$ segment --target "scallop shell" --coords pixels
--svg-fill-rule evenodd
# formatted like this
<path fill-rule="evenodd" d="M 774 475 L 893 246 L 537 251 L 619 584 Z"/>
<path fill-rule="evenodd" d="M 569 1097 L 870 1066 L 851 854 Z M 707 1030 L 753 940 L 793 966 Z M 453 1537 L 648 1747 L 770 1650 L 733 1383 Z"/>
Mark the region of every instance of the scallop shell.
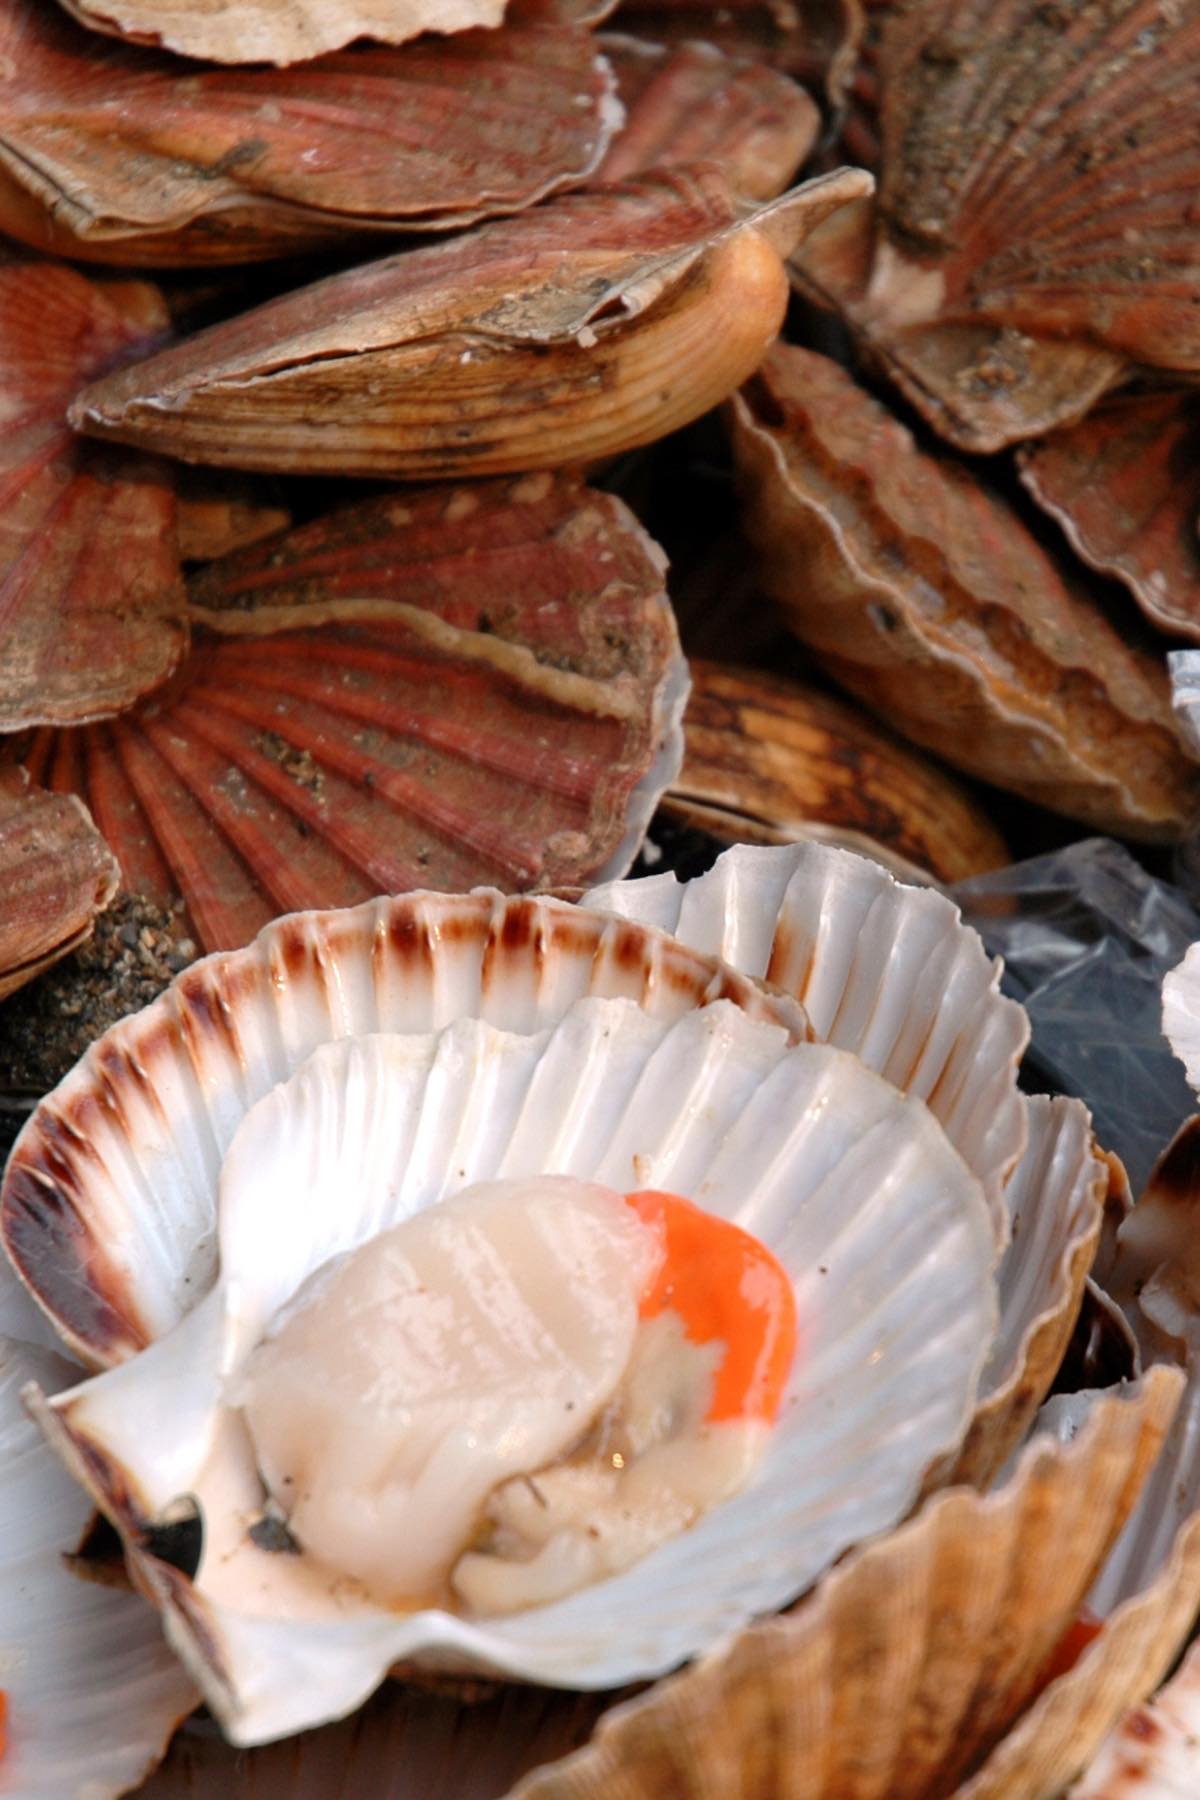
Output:
<path fill-rule="evenodd" d="M 0 1000 L 83 942 L 91 933 L 94 917 L 112 898 L 120 879 L 117 864 L 81 802 L 72 797 L 56 796 L 28 786 L 23 777 L 0 768 Z"/>
<path fill-rule="evenodd" d="M 889 1080 L 924 1099 L 1005 1215 L 1004 1237 L 1012 1236 L 1000 1267 L 1001 1329 L 980 1387 L 981 1403 L 955 1472 L 959 1479 L 986 1480 L 1006 1456 L 1042 1399 L 1070 1337 L 1101 1225 L 1109 1171 L 1092 1143 L 1088 1113 L 1078 1102 L 1025 1101 L 1016 1091 L 1015 1072 L 1029 1029 L 1022 1010 L 998 992 L 999 969 L 947 899 L 930 891 L 902 887 L 875 864 L 823 847 L 805 845 L 790 849 L 738 848 L 725 853 L 708 874 L 682 885 L 670 875 L 592 889 L 584 902 L 669 932 L 800 998 L 816 1036 L 850 1050 Z"/>
<path fill-rule="evenodd" d="M 219 264 L 296 253 L 365 232 L 460 228 L 489 215 L 515 211 L 593 175 L 620 119 L 612 74 L 584 30 L 513 27 L 428 40 L 405 49 L 363 48 L 291 71 L 193 69 L 161 54 L 99 41 L 40 0 L 3 0 L 0 10 L 0 222 L 7 233 L 51 252 L 115 264 Z"/>
<path fill-rule="evenodd" d="M 1200 1647 L 1194 1647 L 1167 1685 L 1124 1717 L 1083 1776 L 1069 1791 L 1069 1800 L 1192 1800 L 1200 1784 Z"/>
<path fill-rule="evenodd" d="M 1163 1031 L 1174 1053 L 1184 1065 L 1188 1080 L 1196 1092 L 1200 1095 L 1200 941 L 1190 947 L 1181 962 L 1163 978 Z"/>
<path fill-rule="evenodd" d="M 111 725 L 35 739 L 30 761 L 51 787 L 84 794 L 121 863 L 126 887 L 168 907 L 179 894 L 206 949 L 243 945 L 277 912 L 357 903 L 379 892 L 435 887 L 458 892 L 487 879 L 510 890 L 574 884 L 629 867 L 660 792 L 679 766 L 687 675 L 663 586 L 664 558 L 619 500 L 544 474 L 515 482 L 425 489 L 364 502 L 207 567 L 191 581 L 192 617 L 208 629 L 174 681 Z"/>
<path fill-rule="evenodd" d="M 964 449 L 989 450 L 1078 418 L 1133 362 L 1192 372 L 1200 368 L 1200 331 L 1191 300 L 1200 264 L 1200 226 L 1193 203 L 1200 172 L 1191 126 L 1200 67 L 1200 25 L 1190 7 L 1162 7 L 1157 0 L 1114 0 L 1099 11 L 1086 0 L 1068 0 L 1048 13 L 1041 0 L 1008 0 L 999 16 L 990 0 L 918 0 L 889 12 L 881 47 L 883 170 L 879 207 L 837 227 L 798 260 L 803 284 L 839 306 L 866 346 L 934 427 Z"/>
<path fill-rule="evenodd" d="M 72 412 L 81 428 L 195 460 L 246 468 L 422 477 L 494 474 L 590 461 L 663 436 L 723 399 L 757 365 L 782 321 L 788 292 L 780 256 L 821 218 L 870 186 L 870 177 L 848 169 L 820 179 L 740 218 L 720 171 L 702 165 L 565 197 L 451 240 L 350 270 L 267 304 L 89 388 Z"/>
<path fill-rule="evenodd" d="M 692 690 L 685 715 L 685 762 L 662 800 L 666 814 L 725 839 L 777 844 L 812 837 L 875 857 L 901 879 L 956 881 L 1009 862 L 1007 846 L 983 811 L 952 778 L 877 727 L 865 714 L 790 676 L 691 659 Z"/>
<path fill-rule="evenodd" d="M 667 49 L 636 38 L 607 34 L 598 40 L 617 77 L 619 98 L 626 110 L 626 122 L 607 153 L 596 179 L 611 182 L 625 180 L 642 170 L 709 159 L 721 165 L 735 193 L 766 201 L 784 190 L 814 146 L 821 115 L 804 88 L 753 60 L 726 56 L 714 44 L 691 40 Z"/>
<path fill-rule="evenodd" d="M 5 421 L 0 462 L 5 501 L 0 536 L 0 733 L 39 723 L 73 723 L 114 713 L 169 674 L 187 646 L 171 475 L 157 459 L 97 449 L 74 438 L 64 422 L 67 405 L 86 380 L 164 336 L 167 320 L 158 292 L 142 282 L 92 281 L 64 266 L 0 258 L 0 407 Z"/>
<path fill-rule="evenodd" d="M 1119 396 L 1088 414 L 1084 421 L 1020 452 L 1021 478 L 1036 500 L 1059 521 L 1075 549 L 1091 567 L 1115 576 L 1129 588 L 1152 623 L 1168 633 L 1200 642 L 1200 540 L 1196 520 L 1200 509 L 1200 406 L 1182 393 L 1151 393 Z"/>
<path fill-rule="evenodd" d="M 1200 769 L 1181 748 L 1159 662 L 1120 639 L 1082 592 L 1068 585 L 1013 511 L 961 467 L 918 451 L 908 431 L 833 363 L 808 351 L 780 347 L 733 406 L 734 440 L 752 537 L 767 590 L 786 607 L 790 622 L 836 677 L 912 738 L 970 772 L 1097 827 L 1147 841 L 1179 839 L 1200 799 Z"/>
<path fill-rule="evenodd" d="M 584 896 L 583 904 L 671 934 L 673 938 L 799 999 L 816 1038 L 852 1052 L 869 1068 L 926 1103 L 1003 1216 L 1005 1184 L 1026 1148 L 1028 1128 L 1024 1103 L 1016 1088 L 1016 1070 L 1028 1038 L 1028 1022 L 1021 1008 L 999 992 L 999 969 L 949 900 L 934 891 L 903 887 L 875 863 L 831 847 L 809 844 L 777 848 L 736 847 L 722 854 L 708 874 L 681 884 L 672 874 L 598 886 Z"/>
<path fill-rule="evenodd" d="M 64 1565 L 64 1553 L 78 1541 L 92 1511 L 85 1494 L 67 1475 L 18 1401 L 18 1391 L 33 1379 L 53 1391 L 80 1373 L 59 1357 L 4 1336 L 0 1341 L 0 1652 L 7 1703 L 7 1743 L 3 1764 L 3 1790 L 14 1799 L 73 1800 L 86 1793 L 100 1799 L 126 1791 L 157 1763 L 177 1722 L 199 1702 L 198 1690 L 163 1639 L 157 1615 L 135 1594 L 81 1580 Z"/>
<path fill-rule="evenodd" d="M 176 1324 L 213 1282 L 216 1183 L 221 1161 L 244 1112 L 326 1041 L 373 1032 L 432 1032 L 461 1017 L 479 1017 L 502 1030 L 533 1032 L 549 1027 L 581 996 L 633 997 L 655 1017 L 667 1019 L 717 998 L 730 998 L 751 1016 L 805 1034 L 803 1009 L 660 933 L 544 898 L 508 898 L 482 889 L 466 897 L 420 893 L 337 912 L 292 915 L 265 928 L 249 949 L 209 957 L 188 969 L 156 1003 L 111 1028 L 34 1113 L 13 1148 L 0 1191 L 0 1232 L 14 1266 L 79 1358 L 93 1368 L 124 1360 Z M 162 1239 L 162 1252 L 134 1261 L 148 1235 Z"/>
<path fill-rule="evenodd" d="M 1028 1447 L 1008 1484 L 986 1499 L 964 1489 L 941 1495 L 898 1532 L 849 1556 L 811 1598 L 783 1617 L 753 1626 L 718 1654 L 607 1714 L 586 1749 L 520 1782 L 511 1800 L 592 1800 L 619 1792 L 624 1800 L 772 1795 L 772 1800 L 928 1800 L 948 1794 L 1022 1711 L 1057 1643 L 1076 1615 L 1091 1577 L 1152 1463 L 1179 1392 L 1178 1376 L 1157 1369 L 1131 1398 L 1101 1401 L 1089 1426 L 1068 1449 L 1043 1436 Z M 1013 1785 L 1005 1796 L 1048 1793 L 1045 1787 Z"/>
<path fill-rule="evenodd" d="M 364 35 L 397 45 L 423 32 L 453 33 L 475 26 L 498 26 L 503 15 L 506 0 L 61 0 L 67 11 L 94 30 L 179 52 L 183 55 L 231 63 L 273 62 L 281 66 L 302 61 L 341 47 Z"/>
<path fill-rule="evenodd" d="M 823 87 L 831 106 L 840 106 L 852 74 L 863 29 L 863 11 L 857 0 L 789 0 L 782 6 L 775 0 L 729 0 L 717 8 L 689 0 L 621 0 L 616 25 L 668 43 L 698 39 L 710 41 L 727 54 L 754 58 L 810 84 Z"/>
<path fill-rule="evenodd" d="M 217 1219 L 220 1277 L 206 1300 L 139 1356 L 36 1408 L 55 1446 L 122 1533 L 133 1568 L 164 1609 L 166 1629 L 233 1742 L 256 1743 L 348 1712 L 400 1658 L 578 1688 L 608 1688 L 661 1674 L 806 1587 L 850 1545 L 906 1514 L 929 1465 L 954 1447 L 966 1425 L 995 1316 L 993 1227 L 982 1191 L 924 1107 L 828 1045 L 788 1045 L 786 1031 L 753 1022 L 728 1001 L 664 1021 L 627 1000 L 585 1000 L 547 1033 L 511 1035 L 468 1017 L 427 1038 L 376 1037 L 325 1045 L 245 1118 L 223 1161 Z M 804 1341 L 764 1460 L 744 1491 L 623 1573 L 561 1601 L 481 1624 L 431 1609 L 405 1615 L 316 1590 L 305 1556 L 276 1556 L 242 1535 L 262 1490 L 239 1414 L 220 1405 L 220 1384 L 262 1336 L 270 1320 L 317 1267 L 479 1180 L 562 1173 L 628 1191 L 643 1184 L 681 1194 L 753 1232 L 782 1262 L 794 1281 Z M 166 1234 L 145 1213 L 135 1224 L 131 1268 L 155 1261 L 177 1291 L 194 1272 L 190 1195 L 160 1162 L 156 1188 Z M 192 1582 L 146 1551 L 146 1525 L 183 1492 L 195 1498 L 204 1520 L 205 1549 Z"/>

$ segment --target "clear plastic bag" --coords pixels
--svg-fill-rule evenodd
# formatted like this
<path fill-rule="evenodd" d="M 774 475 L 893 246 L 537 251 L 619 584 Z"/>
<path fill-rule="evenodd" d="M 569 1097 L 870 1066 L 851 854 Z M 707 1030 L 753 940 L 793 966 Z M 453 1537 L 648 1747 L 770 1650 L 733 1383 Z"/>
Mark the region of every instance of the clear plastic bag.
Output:
<path fill-rule="evenodd" d="M 1200 915 L 1182 890 L 1148 874 L 1128 851 L 1110 839 L 1092 838 L 960 884 L 951 893 L 992 953 L 1005 959 L 1004 989 L 1025 1004 L 1033 1023 L 1029 1062 L 1053 1089 L 1081 1097 L 1092 1110 L 1099 1142 L 1122 1157 L 1137 1195 L 1156 1157 L 1182 1121 L 1196 1110 L 1195 1098 L 1161 1031 L 1161 981 L 1200 933 Z"/>

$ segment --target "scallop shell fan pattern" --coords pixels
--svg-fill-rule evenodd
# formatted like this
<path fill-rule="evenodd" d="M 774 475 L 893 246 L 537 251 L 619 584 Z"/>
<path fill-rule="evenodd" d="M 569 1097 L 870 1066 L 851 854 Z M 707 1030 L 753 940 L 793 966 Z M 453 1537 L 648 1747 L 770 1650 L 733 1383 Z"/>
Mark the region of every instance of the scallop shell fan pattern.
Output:
<path fill-rule="evenodd" d="M 625 871 L 662 787 L 678 768 L 687 677 L 664 587 L 663 556 L 618 500 L 546 474 L 518 482 L 422 490 L 364 503 L 209 566 L 192 581 L 192 618 L 207 629 L 175 681 L 108 726 L 37 737 L 29 761 L 52 789 L 83 794 L 121 864 L 125 887 L 169 907 L 181 895 L 196 935 L 207 950 L 243 945 L 277 913 L 358 903 L 378 893 L 431 887 L 458 892 L 488 880 L 511 891 L 582 883 L 598 868 Z"/>

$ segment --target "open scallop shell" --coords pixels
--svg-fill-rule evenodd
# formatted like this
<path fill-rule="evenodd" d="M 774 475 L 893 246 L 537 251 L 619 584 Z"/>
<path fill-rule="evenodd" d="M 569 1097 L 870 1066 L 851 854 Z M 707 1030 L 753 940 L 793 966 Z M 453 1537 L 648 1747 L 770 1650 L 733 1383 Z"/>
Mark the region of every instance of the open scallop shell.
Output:
<path fill-rule="evenodd" d="M 1200 333 L 1192 300 L 1200 258 L 1200 236 L 1194 201 L 1200 170 L 1192 127 L 1200 63 L 1200 25 L 1190 7 L 1162 7 L 1157 0 L 1116 0 L 1102 12 L 1076 2 L 1048 13 L 1039 0 L 1011 0 L 999 20 L 990 0 L 919 0 L 889 10 L 880 55 L 884 152 L 879 206 L 800 254 L 804 284 L 839 305 L 866 345 L 936 429 L 964 448 L 986 451 L 1076 418 L 1134 362 L 1193 372 L 1200 368 Z"/>
<path fill-rule="evenodd" d="M 584 30 L 511 27 L 433 40 L 399 50 L 366 47 L 306 64 L 296 71 L 193 69 L 161 54 L 97 39 L 39 0 L 4 0 L 0 7 L 0 223 L 11 236 L 66 256 L 157 266 L 243 262 L 304 251 L 365 232 L 460 228 L 493 214 L 515 211 L 593 175 L 620 119 L 612 74 Z"/>
<path fill-rule="evenodd" d="M 173 50 L 188 56 L 232 63 L 271 62 L 282 65 L 307 60 L 366 35 L 396 45 L 425 32 L 453 33 L 475 26 L 498 26 L 503 15 L 506 0 L 60 0 L 67 10 L 94 30 Z"/>
<path fill-rule="evenodd" d="M 1002 1329 L 980 1386 L 980 1407 L 955 1472 L 960 1479 L 984 1481 L 997 1470 L 1045 1394 L 1071 1333 L 1100 1229 L 1108 1170 L 1094 1149 L 1087 1112 L 1077 1101 L 1025 1101 L 1016 1089 L 1016 1069 L 1029 1029 L 1021 1007 L 999 995 L 999 971 L 950 901 L 932 891 L 903 887 L 873 863 L 825 847 L 805 845 L 789 849 L 738 848 L 725 853 L 709 873 L 683 885 L 670 875 L 592 889 L 585 902 L 663 929 L 800 998 L 816 1037 L 847 1048 L 894 1083 L 925 1100 L 1000 1209 L 1007 1250 L 1000 1267 Z"/>
<path fill-rule="evenodd" d="M 1086 419 L 1020 451 L 1021 479 L 1037 501 L 1059 521 L 1075 549 L 1089 565 L 1124 582 L 1154 625 L 1171 634 L 1200 642 L 1200 407 L 1195 399 L 1175 392 L 1117 396 L 1088 414 Z"/>
<path fill-rule="evenodd" d="M 110 1029 L 34 1113 L 13 1148 L 0 1194 L 0 1229 L 15 1267 L 70 1346 L 89 1367 L 106 1366 L 134 1353 L 177 1323 L 214 1281 L 216 1186 L 221 1160 L 245 1112 L 324 1042 L 374 1032 L 430 1032 L 460 1017 L 479 1017 L 501 1029 L 531 1032 L 550 1026 L 581 996 L 630 997 L 662 1019 L 728 997 L 751 1015 L 805 1034 L 803 1009 L 707 956 L 644 927 L 547 899 L 478 892 L 464 897 L 417 893 L 340 912 L 293 915 L 265 928 L 249 949 L 209 957 L 186 971 L 156 1003 Z"/>
<path fill-rule="evenodd" d="M 90 934 L 95 916 L 111 900 L 120 879 L 117 864 L 80 801 L 29 787 L 20 773 L 0 768 L 0 1000 L 83 942 Z"/>
<path fill-rule="evenodd" d="M 486 880 L 509 890 L 573 885 L 629 868 L 657 800 L 680 762 L 687 675 L 665 591 L 663 556 L 619 500 L 549 474 L 503 483 L 419 490 L 354 506 L 214 564 L 193 577 L 191 618 L 206 629 L 174 682 L 111 725 L 35 739 L 28 764 L 50 787 L 84 795 L 121 863 L 126 887 L 167 907 L 179 896 L 205 949 L 238 947 L 281 911 L 354 904 L 379 893 L 429 887 L 460 892 Z"/>
<path fill-rule="evenodd" d="M 34 1379 L 52 1392 L 80 1374 L 56 1355 L 4 1335 L 0 1340 L 0 1662 L 7 1701 L 6 1744 L 0 1777 L 5 1794 L 48 1800 L 76 1800 L 84 1793 L 103 1799 L 126 1791 L 157 1763 L 177 1722 L 199 1702 L 198 1689 L 164 1640 L 155 1613 L 135 1594 L 81 1579 L 63 1562 L 85 1529 L 92 1508 L 83 1491 L 69 1478 L 19 1403 L 18 1392 Z M 0 1304 L 6 1329 L 12 1322 L 7 1294 Z M 0 1288 L 7 1288 L 12 1276 L 0 1269 Z"/>
<path fill-rule="evenodd" d="M 747 530 L 758 551 L 765 589 L 786 608 L 790 624 L 837 678 L 906 734 L 961 768 L 1095 826 L 1147 841 L 1179 839 L 1200 800 L 1200 769 L 1185 752 L 1171 713 L 1164 672 L 1157 659 L 1122 640 L 1082 590 L 1068 583 L 1013 510 L 965 469 L 919 451 L 907 429 L 830 360 L 799 348 L 779 347 L 733 407 L 735 449 L 747 505 Z"/>
<path fill-rule="evenodd" d="M 999 970 L 951 902 L 937 892 L 902 886 L 877 864 L 831 847 L 809 844 L 778 848 L 734 847 L 700 878 L 680 884 L 672 874 L 594 887 L 582 903 L 658 929 L 800 999 L 816 1038 L 853 1052 L 865 1065 L 927 1104 L 987 1191 L 1001 1221 L 1004 1185 L 1027 1145 L 1027 1122 L 1015 1075 L 1030 1029 L 1022 1008 L 999 993 Z"/>
<path fill-rule="evenodd" d="M 111 715 L 167 676 L 187 646 L 171 475 L 158 459 L 101 450 L 76 438 L 65 423 L 68 404 L 88 378 L 162 340 L 168 319 L 158 291 L 141 282 L 94 281 L 63 265 L 0 258 L 0 406 L 5 422 L 0 458 L 4 505 L 0 528 L 0 733 L 39 723 L 71 723 Z"/>
<path fill-rule="evenodd" d="M 961 1438 L 995 1318 L 993 1227 L 982 1191 L 925 1107 L 828 1045 L 798 1044 L 725 1001 L 666 1021 L 625 1000 L 583 1000 L 546 1034 L 510 1034 L 465 1017 L 433 1037 L 374 1037 L 326 1045 L 246 1115 L 223 1161 L 217 1219 L 220 1277 L 204 1301 L 140 1355 L 37 1407 L 54 1444 L 121 1532 L 138 1575 L 164 1608 L 166 1629 L 234 1742 L 254 1743 L 341 1715 L 360 1703 L 396 1660 L 603 1689 L 661 1674 L 804 1589 L 850 1545 L 905 1516 L 928 1469 Z M 544 1173 L 675 1192 L 755 1233 L 793 1277 L 803 1341 L 765 1457 L 745 1490 L 618 1576 L 554 1603 L 481 1624 L 434 1609 L 405 1614 L 351 1600 L 303 1555 L 274 1555 L 243 1534 L 263 1492 L 240 1414 L 220 1402 L 220 1389 L 290 1298 L 328 1260 L 477 1181 Z M 160 1164 L 161 1223 L 144 1211 L 134 1225 L 130 1263 L 156 1262 L 167 1285 L 180 1290 L 194 1270 L 190 1209 Z M 184 1493 L 198 1503 L 206 1537 L 191 1583 L 148 1551 L 145 1530 Z"/>
<path fill-rule="evenodd" d="M 808 1600 L 784 1617 L 752 1626 L 726 1649 L 606 1715 L 586 1749 L 523 1780 L 512 1800 L 597 1800 L 618 1792 L 624 1800 L 699 1800 L 710 1795 L 772 1796 L 774 1800 L 924 1800 L 948 1794 L 1026 1706 L 1057 1643 L 1076 1616 L 1093 1574 L 1146 1476 L 1178 1398 L 1179 1375 L 1157 1369 L 1130 1398 L 1103 1400 L 1079 1440 L 1065 1449 L 1045 1435 L 1028 1447 L 1008 1484 L 987 1498 L 962 1489 L 940 1496 L 900 1530 L 847 1558 Z M 1049 1788 L 1014 1785 L 1005 1795 L 1047 1793 Z"/>
<path fill-rule="evenodd" d="M 610 148 L 596 178 L 603 181 L 622 181 L 644 169 L 708 159 L 721 164 L 734 191 L 751 199 L 768 200 L 784 190 L 813 147 L 821 123 L 818 109 L 806 92 L 790 79 L 752 60 L 726 56 L 712 43 L 691 41 L 667 48 L 634 38 L 605 34 L 598 40 L 617 77 L 619 97 L 626 110 L 626 122 Z"/>
<path fill-rule="evenodd" d="M 450 240 L 346 271 L 253 310 L 89 388 L 72 411 L 79 428 L 198 461 L 264 470 L 395 475 L 407 479 L 485 475 L 579 464 L 657 439 L 719 403 L 756 367 L 781 324 L 788 297 L 781 256 L 823 217 L 871 187 L 871 176 L 849 169 L 825 176 L 743 216 L 720 170 L 705 164 L 565 196 Z"/>
<path fill-rule="evenodd" d="M 726 839 L 777 845 L 812 836 L 876 858 L 901 879 L 956 881 L 1009 862 L 1008 848 L 981 807 L 948 774 L 879 728 L 864 712 L 790 676 L 691 658 L 692 689 L 685 713 L 685 761 L 662 799 L 666 814 Z"/>

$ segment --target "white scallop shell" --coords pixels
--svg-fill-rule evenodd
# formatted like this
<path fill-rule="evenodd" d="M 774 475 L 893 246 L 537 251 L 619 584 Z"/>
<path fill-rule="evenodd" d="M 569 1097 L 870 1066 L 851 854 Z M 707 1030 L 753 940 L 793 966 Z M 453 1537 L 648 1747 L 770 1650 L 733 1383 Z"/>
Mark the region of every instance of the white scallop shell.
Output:
<path fill-rule="evenodd" d="M 459 1017 L 481 1017 L 504 1029 L 528 1033 L 554 1024 L 580 995 L 628 996 L 662 1019 L 727 996 L 749 1013 L 808 1035 L 802 1008 L 659 933 L 540 896 L 511 897 L 484 889 L 465 896 L 418 892 L 335 912 L 294 914 L 272 923 L 244 950 L 215 954 L 190 967 L 152 1006 L 112 1027 L 36 1110 L 17 1140 L 5 1172 L 0 1208 L 4 1248 L 72 1350 L 93 1368 L 118 1361 L 170 1329 L 210 1286 L 215 1274 L 215 1201 L 220 1161 L 246 1111 L 324 1042 L 376 1032 L 429 1032 Z"/>
<path fill-rule="evenodd" d="M 218 1219 L 221 1277 L 204 1302 L 151 1348 L 38 1409 L 58 1448 L 126 1536 L 128 1551 L 164 1606 L 166 1628 L 234 1742 L 253 1743 L 350 1711 L 400 1658 L 575 1687 L 608 1687 L 659 1674 L 803 1590 L 851 1544 L 893 1524 L 914 1504 L 926 1470 L 961 1438 L 995 1323 L 994 1238 L 984 1193 L 927 1110 L 830 1046 L 789 1045 L 786 1030 L 752 1021 L 727 1001 L 665 1020 L 624 1001 L 581 1000 L 551 1032 L 516 1036 L 467 1018 L 428 1038 L 376 1037 L 327 1045 L 248 1114 L 225 1159 Z M 624 1573 L 556 1603 L 483 1625 L 433 1609 L 405 1615 L 329 1597 L 301 1557 L 266 1553 L 241 1534 L 263 1497 L 240 1416 L 220 1408 L 220 1385 L 279 1304 L 324 1260 L 477 1180 L 537 1173 L 566 1173 L 628 1190 L 649 1185 L 676 1191 L 756 1232 L 795 1279 L 802 1347 L 767 1455 L 746 1491 Z M 138 1549 L 139 1527 L 183 1493 L 196 1494 L 205 1517 L 206 1551 L 193 1584 Z"/>
<path fill-rule="evenodd" d="M 200 1701 L 194 1682 L 164 1641 L 157 1615 L 138 1595 L 80 1579 L 61 1559 L 80 1542 L 92 1510 L 87 1496 L 66 1473 L 18 1401 L 19 1389 L 33 1379 L 52 1389 L 78 1376 L 78 1369 L 31 1345 L 5 1337 L 0 1338 L 0 1684 L 8 1695 L 8 1746 L 0 1766 L 0 1792 L 17 1800 L 107 1800 L 135 1784 L 158 1762 L 177 1723 Z M 0 1269 L 0 1304 L 6 1313 L 8 1274 Z"/>
<path fill-rule="evenodd" d="M 990 1195 L 1006 1252 L 1000 1267 L 1001 1328 L 980 1387 L 981 1408 L 954 1472 L 956 1480 L 989 1481 L 1019 1441 L 1065 1349 L 1099 1232 L 1107 1171 L 1095 1151 L 1087 1110 L 1075 1100 L 1025 1100 L 1016 1087 L 1016 1069 L 1030 1032 L 1024 1010 L 999 992 L 1001 968 L 949 900 L 933 890 L 904 886 L 873 862 L 824 846 L 807 844 L 778 848 L 738 846 L 724 853 L 706 875 L 682 884 L 671 874 L 593 888 L 582 903 L 669 931 L 683 942 L 719 955 L 746 974 L 777 984 L 802 1001 L 816 1037 L 848 1049 L 903 1090 L 923 1098 Z"/>
<path fill-rule="evenodd" d="M 769 847 L 736 846 L 722 854 L 707 874 L 682 884 L 671 874 L 593 887 L 581 903 L 666 931 L 684 944 L 714 954 L 749 976 L 765 979 L 801 1000 L 816 1038 L 846 1049 L 899 1088 L 925 1101 L 997 1206 L 997 1229 L 1006 1232 L 999 1196 L 1027 1141 L 1027 1123 L 1015 1073 L 1030 1032 L 1024 1009 L 999 993 L 1000 969 L 948 899 L 931 889 L 903 886 L 875 862 L 822 844 Z"/>
<path fill-rule="evenodd" d="M 1163 981 L 1163 998 L 1162 1017 L 1163 1031 L 1174 1053 L 1184 1065 L 1188 1080 L 1195 1091 L 1200 1095 L 1200 942 L 1191 945 L 1180 963 L 1167 973 Z"/>

